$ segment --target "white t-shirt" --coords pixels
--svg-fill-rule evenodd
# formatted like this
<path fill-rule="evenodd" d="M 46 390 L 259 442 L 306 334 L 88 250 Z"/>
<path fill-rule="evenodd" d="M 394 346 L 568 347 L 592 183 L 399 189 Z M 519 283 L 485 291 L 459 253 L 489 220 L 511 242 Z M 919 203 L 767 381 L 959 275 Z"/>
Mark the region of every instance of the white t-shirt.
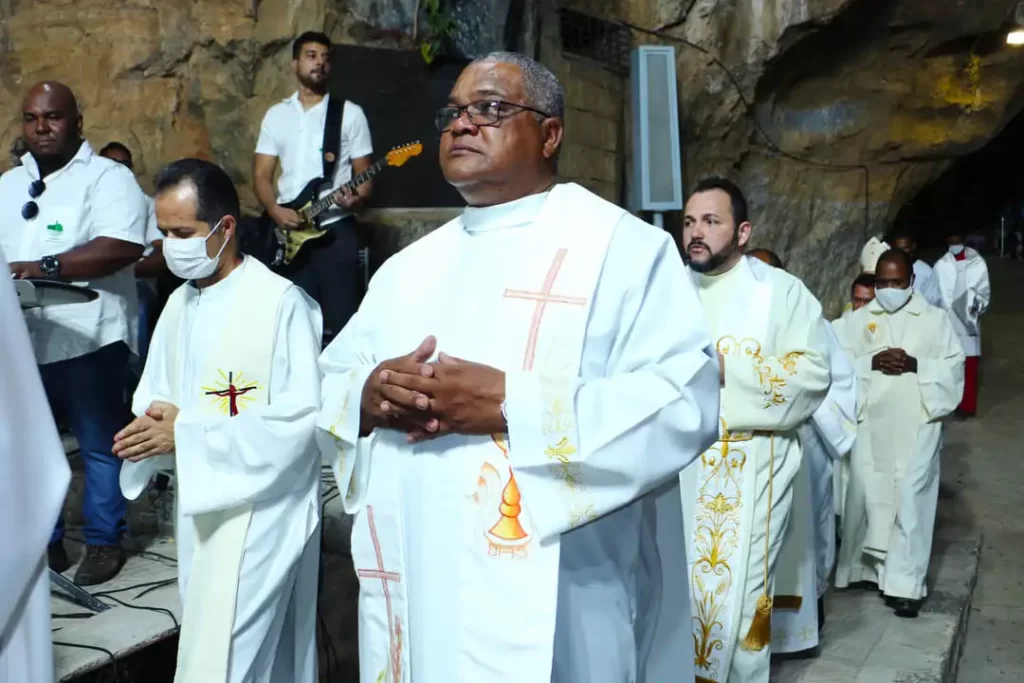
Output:
<path fill-rule="evenodd" d="M 94 154 L 89 144 L 85 140 L 69 164 L 43 178 L 47 189 L 35 200 L 40 210 L 35 218 L 26 221 L 21 214 L 22 207 L 29 199 L 29 185 L 39 177 L 39 168 L 30 153 L 22 158 L 23 164 L 0 176 L 0 245 L 10 261 L 37 261 L 46 255 L 59 255 L 101 236 L 144 245 L 148 211 L 143 193 L 131 171 L 120 164 Z M 95 280 L 74 282 L 95 289 L 100 296 L 92 302 L 31 309 L 24 313 L 38 362 L 46 364 L 78 357 L 119 341 L 131 342 L 128 311 L 138 310 L 133 264 L 115 274 Z"/>
<path fill-rule="evenodd" d="M 147 195 L 145 197 L 148 213 L 146 225 L 145 240 L 145 247 L 144 256 L 149 256 L 154 250 L 153 244 L 157 241 L 161 241 L 165 238 L 160 232 L 158 228 L 155 212 L 155 200 Z"/>
<path fill-rule="evenodd" d="M 296 93 L 269 109 L 263 119 L 255 153 L 278 157 L 281 165 L 281 174 L 277 182 L 278 204 L 287 203 L 297 197 L 309 181 L 321 176 L 323 170 L 322 147 L 329 95 L 316 105 L 305 111 Z M 362 107 L 346 100 L 344 105 L 340 148 L 331 188 L 335 190 L 352 178 L 351 159 L 372 155 L 373 150 L 368 123 Z M 332 223 L 346 214 L 338 206 L 326 213 L 322 224 Z M 329 190 L 320 195 L 329 194 Z"/>
<path fill-rule="evenodd" d="M 160 232 L 158 228 L 155 212 L 155 200 L 147 194 L 146 199 L 149 211 L 145 236 L 145 247 L 142 259 L 150 256 L 155 251 L 154 242 L 163 240 L 164 236 Z M 149 277 L 151 278 L 139 278 L 138 281 L 143 283 L 147 286 L 155 293 L 157 289 L 157 278 Z M 131 320 L 137 322 L 138 315 L 134 315 Z M 137 339 L 133 333 L 133 339 Z"/>

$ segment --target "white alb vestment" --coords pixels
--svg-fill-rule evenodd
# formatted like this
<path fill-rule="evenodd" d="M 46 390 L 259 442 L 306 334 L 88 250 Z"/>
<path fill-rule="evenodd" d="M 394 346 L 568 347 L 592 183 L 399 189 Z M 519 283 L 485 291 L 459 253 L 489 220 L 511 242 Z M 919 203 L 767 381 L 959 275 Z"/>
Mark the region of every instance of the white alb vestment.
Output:
<path fill-rule="evenodd" d="M 681 474 L 693 622 L 690 629 L 695 649 L 697 682 L 743 683 L 768 680 L 771 647 L 748 651 L 738 647 L 751 625 L 759 596 L 765 592 L 766 566 L 769 597 L 773 591 L 775 565 L 792 507 L 793 485 L 802 459 L 796 430 L 819 407 L 829 388 L 829 347 L 823 330 L 820 304 L 796 277 L 754 259 L 744 258 L 721 276 L 694 275 L 718 352 L 724 357 L 725 380 L 721 395 L 721 439 Z"/>
<path fill-rule="evenodd" d="M 848 486 L 836 583 L 840 588 L 859 581 L 875 582 L 888 596 L 913 599 L 926 597 L 925 578 L 928 566 L 937 501 L 942 427 L 938 420 L 953 411 L 961 400 L 964 377 L 964 355 L 946 312 L 932 306 L 916 293 L 903 308 L 893 314 L 886 313 L 875 300 L 852 314 L 837 331 L 847 353 L 853 359 L 858 381 L 858 434 L 851 457 L 851 476 Z M 873 356 L 887 348 L 900 348 L 917 360 L 917 372 L 892 377 L 871 369 Z"/>
<path fill-rule="evenodd" d="M 963 260 L 957 260 L 953 254 L 948 252 L 936 262 L 931 280 L 929 301 L 949 312 L 955 333 L 960 340 L 966 356 L 981 356 L 980 318 L 987 310 L 991 300 L 991 291 L 987 265 L 984 258 L 974 249 L 965 246 Z"/>
<path fill-rule="evenodd" d="M 65 454 L 42 386 L 24 318 L 9 278 L 0 278 L 0 407 L 0 535 L 8 549 L 0 555 L 0 652 L 0 681 L 13 683 L 54 681 L 53 650 L 51 635 L 49 575 L 45 552 L 53 527 L 61 512 L 71 475 Z M 0 251 L 0 272 L 7 273 L 7 262 Z"/>
<path fill-rule="evenodd" d="M 562 683 L 694 680 L 686 592 L 674 579 L 685 572 L 677 474 L 715 439 L 718 404 L 717 370 L 697 298 L 670 237 L 572 183 L 502 205 L 467 212 L 391 258 L 376 275 L 358 313 L 323 354 L 324 404 L 318 436 L 336 471 L 347 509 L 355 513 L 351 551 L 360 582 L 360 674 L 362 683 Z M 508 435 L 449 436 L 411 446 L 402 432 L 376 429 L 369 438 L 358 439 L 361 389 L 373 368 L 384 360 L 409 354 L 428 335 L 437 336 L 438 350 L 505 371 Z"/>
<path fill-rule="evenodd" d="M 840 455 L 833 467 L 833 501 L 835 513 L 839 526 L 839 538 L 843 538 L 841 529 L 847 494 L 848 484 L 851 474 L 850 462 L 852 451 L 852 447 Z M 852 307 L 848 310 L 844 310 L 841 317 L 831 322 L 831 327 L 836 340 L 841 340 L 843 335 L 843 329 L 853 312 Z M 844 347 L 843 354 L 847 361 L 852 366 L 854 359 L 850 357 Z M 854 430 L 857 431 L 856 408 L 855 406 L 854 419 Z M 855 390 L 856 395 L 856 371 L 853 367 Z"/>
<path fill-rule="evenodd" d="M 835 514 L 833 464 L 852 448 L 856 435 L 856 378 L 852 366 L 831 325 L 822 321 L 829 342 L 831 383 L 826 398 L 814 413 L 798 430 L 803 456 L 794 491 L 794 511 L 780 557 L 773 614 L 773 653 L 798 652 L 818 646 L 818 598 L 824 596 L 835 559 Z M 789 559 L 789 586 L 783 586 L 783 565 Z M 786 601 L 788 594 L 799 599 Z M 790 594 L 787 589 L 801 591 Z"/>
<path fill-rule="evenodd" d="M 938 305 L 936 301 L 931 301 L 932 291 L 930 283 L 933 272 L 933 268 L 920 259 L 915 259 L 913 263 L 914 282 L 913 283 L 913 291 L 922 295 L 927 300 L 934 305 Z"/>
<path fill-rule="evenodd" d="M 321 381 L 317 364 L 322 324 L 318 307 L 303 292 L 249 256 L 221 282 L 200 290 L 188 282 L 172 294 L 156 328 L 143 375 L 133 401 L 133 411 L 141 416 L 154 400 L 171 403 L 180 409 L 175 425 L 175 454 L 123 465 L 121 487 L 127 498 L 136 499 L 157 468 L 174 466 L 176 479 L 176 533 L 183 615 L 175 683 L 311 683 L 316 679 L 315 620 L 319 546 L 319 456 L 314 437 Z"/>

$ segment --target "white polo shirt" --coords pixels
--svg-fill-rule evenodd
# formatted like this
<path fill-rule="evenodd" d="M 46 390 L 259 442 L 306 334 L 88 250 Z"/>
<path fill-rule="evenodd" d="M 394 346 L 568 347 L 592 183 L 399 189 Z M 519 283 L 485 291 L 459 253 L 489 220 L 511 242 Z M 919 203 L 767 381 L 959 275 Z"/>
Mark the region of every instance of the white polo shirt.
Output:
<path fill-rule="evenodd" d="M 322 147 L 329 95 L 308 110 L 304 109 L 296 94 L 276 104 L 269 109 L 263 119 L 255 153 L 278 157 L 282 172 L 277 182 L 278 203 L 283 204 L 295 199 L 310 181 L 321 176 L 323 170 Z M 364 111 L 359 105 L 346 101 L 344 105 L 340 149 L 331 189 L 321 192 L 322 197 L 352 179 L 351 159 L 372 155 L 373 150 L 369 128 Z M 348 214 L 336 206 L 325 215 L 322 224 L 333 222 Z"/>
<path fill-rule="evenodd" d="M 120 164 L 94 154 L 88 142 L 83 141 L 76 155 L 67 165 L 44 178 L 46 189 L 35 201 L 40 211 L 31 221 L 21 216 L 22 206 L 30 200 L 28 188 L 39 176 L 39 168 L 30 153 L 22 157 L 23 164 L 0 176 L 0 244 L 9 261 L 37 261 L 46 255 L 59 255 L 101 236 L 144 245 L 149 210 L 143 193 L 131 171 Z M 129 312 L 137 309 L 133 264 L 117 273 L 100 279 L 73 283 L 96 289 L 100 296 L 92 302 L 39 308 L 24 312 L 38 362 L 46 364 L 78 357 L 119 341 L 131 342 Z"/>

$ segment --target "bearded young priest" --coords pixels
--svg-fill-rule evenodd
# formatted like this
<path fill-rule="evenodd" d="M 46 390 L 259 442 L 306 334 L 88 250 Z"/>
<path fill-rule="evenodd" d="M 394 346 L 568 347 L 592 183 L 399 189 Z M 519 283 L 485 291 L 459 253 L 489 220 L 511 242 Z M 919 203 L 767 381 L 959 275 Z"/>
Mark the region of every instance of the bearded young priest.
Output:
<path fill-rule="evenodd" d="M 347 510 L 354 513 L 352 555 L 360 582 L 360 681 L 429 683 L 620 683 L 627 681 L 693 680 L 693 646 L 677 637 L 690 625 L 684 566 L 678 472 L 717 438 L 717 368 L 694 288 L 668 235 L 574 184 L 556 183 L 556 161 L 562 140 L 564 105 L 561 85 L 549 70 L 523 55 L 498 52 L 467 66 L 437 116 L 442 172 L 469 204 L 463 215 L 393 256 L 378 272 L 358 313 L 323 354 L 324 396 L 319 438 L 336 469 Z"/>
<path fill-rule="evenodd" d="M 681 473 L 681 487 L 693 622 L 690 628 L 696 652 L 696 680 L 762 683 L 768 680 L 771 649 L 771 617 L 776 565 L 794 502 L 794 484 L 802 461 L 798 430 L 822 403 L 830 386 L 830 350 L 819 302 L 795 276 L 742 255 L 752 231 L 746 200 L 740 188 L 726 179 L 712 178 L 699 182 L 685 207 L 683 234 L 684 255 L 701 300 L 720 362 L 721 401 L 719 441 Z"/>
<path fill-rule="evenodd" d="M 132 409 L 138 417 L 116 436 L 115 453 L 125 460 L 120 484 L 127 498 L 137 498 L 157 469 L 174 469 L 176 478 L 176 539 L 183 611 L 175 683 L 313 683 L 316 677 L 315 623 L 319 541 L 319 454 L 314 437 L 320 393 L 320 376 L 316 361 L 320 348 L 321 322 L 319 308 L 303 291 L 238 250 L 239 199 L 235 188 L 224 170 L 204 160 L 183 159 L 163 168 L 156 180 L 156 214 L 168 269 L 186 282 L 171 295 L 157 325 Z"/>
<path fill-rule="evenodd" d="M 862 581 L 875 582 L 898 617 L 916 617 L 924 600 L 939 486 L 939 458 L 942 441 L 941 418 L 955 410 L 962 396 L 964 377 L 964 354 L 948 314 L 928 303 L 923 296 L 913 291 L 913 260 L 905 251 L 894 249 L 886 252 L 877 260 L 875 300 L 850 315 L 836 333 L 854 364 L 857 377 L 858 436 L 851 456 L 851 474 L 846 495 L 836 586 L 843 587 Z"/>

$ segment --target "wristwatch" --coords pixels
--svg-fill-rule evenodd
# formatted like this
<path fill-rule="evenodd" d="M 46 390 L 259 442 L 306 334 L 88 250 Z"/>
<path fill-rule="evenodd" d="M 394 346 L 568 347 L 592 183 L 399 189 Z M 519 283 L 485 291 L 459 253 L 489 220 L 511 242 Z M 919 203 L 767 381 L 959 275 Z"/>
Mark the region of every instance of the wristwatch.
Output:
<path fill-rule="evenodd" d="M 58 257 L 54 255 L 50 255 L 48 256 L 44 256 L 39 262 L 39 266 L 44 275 L 51 278 L 55 278 L 60 276 L 61 266 Z"/>

